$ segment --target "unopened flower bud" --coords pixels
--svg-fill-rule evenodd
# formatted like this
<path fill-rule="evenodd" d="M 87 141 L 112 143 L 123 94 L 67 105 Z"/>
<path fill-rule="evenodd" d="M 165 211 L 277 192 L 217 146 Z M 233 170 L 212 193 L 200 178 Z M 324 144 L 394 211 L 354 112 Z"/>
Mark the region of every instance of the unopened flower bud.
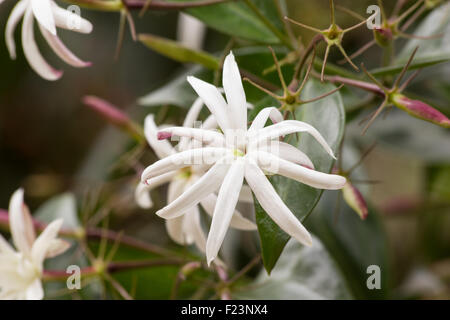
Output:
<path fill-rule="evenodd" d="M 364 198 L 359 190 L 347 180 L 347 182 L 343 188 L 342 191 L 343 193 L 343 197 L 347 204 L 359 215 L 361 219 L 365 219 L 367 217 L 368 213 L 368 209 L 367 204 Z"/>
<path fill-rule="evenodd" d="M 439 111 L 425 103 L 419 100 L 414 100 L 407 97 L 401 94 L 393 96 L 393 102 L 395 106 L 405 111 L 414 117 L 434 123 L 438 125 L 446 128 L 450 128 L 450 120 L 443 114 Z"/>
<path fill-rule="evenodd" d="M 385 28 L 381 27 L 379 28 L 375 28 L 373 29 L 374 35 L 374 37 L 377 43 L 378 44 L 382 47 L 385 47 L 389 45 L 389 44 L 392 40 L 393 36 L 392 31 L 390 28 Z"/>
<path fill-rule="evenodd" d="M 139 141 L 143 139 L 143 135 L 137 124 L 136 124 L 123 112 L 115 106 L 110 103 L 109 102 L 95 96 L 85 96 L 82 100 L 85 105 L 86 105 L 95 111 L 109 122 L 118 127 L 130 133 L 133 137 Z"/>

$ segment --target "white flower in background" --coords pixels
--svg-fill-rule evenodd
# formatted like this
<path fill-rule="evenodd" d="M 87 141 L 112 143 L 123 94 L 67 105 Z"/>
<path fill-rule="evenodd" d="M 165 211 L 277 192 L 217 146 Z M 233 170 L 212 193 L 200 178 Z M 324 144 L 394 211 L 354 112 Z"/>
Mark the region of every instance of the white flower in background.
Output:
<path fill-rule="evenodd" d="M 136 189 L 135 198 L 138 204 L 144 208 L 149 208 L 153 206 L 149 191 L 163 184 L 168 183 L 168 191 L 167 202 L 170 203 L 176 199 L 198 181 L 209 168 L 207 165 L 192 165 L 166 172 L 163 174 L 147 180 L 146 183 L 140 183 Z M 166 228 L 169 235 L 175 242 L 182 245 L 195 243 L 200 251 L 205 252 L 206 248 L 206 237 L 202 228 L 200 216 L 199 208 L 196 204 L 183 212 L 184 214 L 166 221 Z M 155 152 L 157 156 L 161 159 L 177 153 L 177 151 L 184 151 L 195 147 L 196 141 L 186 138 L 181 138 L 179 143 L 175 148 L 166 140 L 157 140 L 158 129 L 154 121 L 153 115 L 148 115 L 145 120 L 144 131 L 149 144 Z M 256 230 L 256 225 L 252 222 L 244 217 L 235 209 L 231 218 L 230 225 L 236 229 L 247 230 Z M 191 128 L 196 124 L 198 116 L 203 106 L 203 102 L 199 97 L 190 109 L 183 124 L 184 128 Z M 212 217 L 217 199 L 217 195 L 212 193 L 200 200 L 200 204 L 207 213 Z M 240 201 L 249 203 L 253 202 L 251 191 L 247 188 L 243 188 L 239 196 Z M 217 128 L 217 125 L 214 116 L 210 115 L 203 123 L 202 128 L 207 129 Z"/>
<path fill-rule="evenodd" d="M 61 219 L 54 221 L 48 225 L 42 233 L 36 238 L 32 219 L 27 207 L 23 201 L 23 190 L 19 189 L 11 197 L 9 208 L 9 220 L 12 239 L 17 251 L 0 235 L 0 299 L 17 299 L 38 300 L 43 298 L 44 294 L 41 282 L 41 278 L 43 270 L 43 263 L 46 258 L 53 257 L 62 253 L 70 246 L 68 242 L 56 238 L 63 222 Z"/>
<path fill-rule="evenodd" d="M 205 36 L 206 32 L 206 28 L 205 24 L 196 18 L 187 14 L 180 12 L 178 17 L 177 34 L 177 40 L 183 45 L 189 48 L 197 50 L 201 50 L 202 49 Z"/>
<path fill-rule="evenodd" d="M 203 128 L 192 128 L 178 127 L 166 128 L 158 133 L 158 138 L 163 139 L 175 136 L 191 138 L 207 144 L 203 147 L 190 149 L 171 154 L 149 166 L 143 172 L 141 180 L 148 183 L 166 175 L 173 171 L 182 169 L 192 163 L 209 165 L 210 169 L 185 190 L 179 197 L 157 212 L 159 216 L 168 219 L 180 217 L 219 189 L 206 246 L 206 254 L 208 264 L 216 258 L 233 215 L 245 179 L 264 210 L 284 231 L 305 245 L 311 245 L 311 236 L 282 200 L 266 177 L 264 171 L 285 176 L 316 188 L 325 189 L 341 189 L 347 181 L 341 176 L 315 171 L 312 161 L 301 151 L 289 144 L 279 141 L 279 137 L 298 132 L 306 132 L 312 135 L 330 155 L 334 157 L 332 150 L 317 130 L 307 123 L 293 120 L 284 120 L 280 112 L 275 107 L 262 109 L 247 130 L 246 99 L 238 67 L 231 52 L 225 59 L 223 70 L 223 84 L 227 102 L 216 87 L 194 77 L 188 77 L 188 81 L 215 117 L 223 133 Z M 264 127 L 269 117 L 275 124 Z"/>
<path fill-rule="evenodd" d="M 6 43 L 11 59 L 16 59 L 16 48 L 14 38 L 14 31 L 19 21 L 23 16 L 22 33 L 22 45 L 25 56 L 33 70 L 39 74 L 44 79 L 53 81 L 59 79 L 62 75 L 62 71 L 56 70 L 47 63 L 40 53 L 34 38 L 34 18 L 37 20 L 40 31 L 53 51 L 66 63 L 75 67 L 87 67 L 92 63 L 83 61 L 73 54 L 62 42 L 57 35 L 56 31 L 56 27 L 67 29 L 83 33 L 90 33 L 93 27 L 90 22 L 71 12 L 60 7 L 52 0 L 20 0 L 13 9 L 9 17 L 6 27 L 5 35 Z"/>

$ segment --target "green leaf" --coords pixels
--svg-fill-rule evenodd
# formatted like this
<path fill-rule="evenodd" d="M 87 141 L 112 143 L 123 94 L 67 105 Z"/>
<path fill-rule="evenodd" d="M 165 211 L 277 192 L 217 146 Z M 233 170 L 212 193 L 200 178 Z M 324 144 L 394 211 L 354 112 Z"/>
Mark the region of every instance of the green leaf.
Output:
<path fill-rule="evenodd" d="M 366 219 L 362 220 L 343 200 L 341 191 L 326 191 L 311 216 L 306 222 L 306 227 L 319 237 L 338 266 L 354 296 L 361 299 L 386 298 L 389 292 L 389 278 L 388 248 L 386 235 L 381 223 L 379 215 L 373 208 L 369 206 L 369 213 Z M 361 154 L 352 141 L 351 135 L 347 134 L 345 143 L 339 156 L 341 163 L 345 165 L 342 170 L 347 170 L 360 160 Z M 380 267 L 381 273 L 381 290 L 369 290 L 366 285 L 368 276 L 367 267 L 371 265 L 376 265 Z M 358 166 L 351 174 L 351 179 L 363 181 L 369 179 L 363 166 Z M 367 200 L 370 186 L 363 184 L 354 184 Z"/>
<path fill-rule="evenodd" d="M 73 229 L 81 226 L 77 213 L 77 207 L 75 195 L 71 193 L 65 193 L 54 197 L 47 201 L 35 212 L 34 217 L 39 221 L 49 223 L 57 219 L 63 219 L 63 227 Z M 67 290 L 65 280 L 58 282 L 47 282 L 44 286 L 46 299 L 69 299 L 71 293 L 75 293 L 86 299 L 100 299 L 101 288 L 98 282 L 94 281 L 89 285 L 76 292 Z M 64 239 L 71 243 L 71 247 L 63 254 L 51 259 L 47 259 L 45 263 L 45 268 L 49 270 L 66 270 L 69 265 L 76 265 L 82 268 L 88 265 L 87 258 L 83 255 L 79 255 L 80 249 L 78 242 L 74 240 Z"/>
<path fill-rule="evenodd" d="M 233 294 L 233 298 L 244 299 L 281 299 L 288 300 L 296 299 L 300 300 L 307 299 L 350 299 L 351 295 L 347 288 L 340 272 L 324 247 L 318 238 L 313 237 L 313 247 L 304 247 L 295 241 L 291 241 L 286 247 L 277 264 L 269 277 L 265 271 L 261 272 L 255 281 L 251 283 L 245 288 L 241 288 Z"/>
<path fill-rule="evenodd" d="M 397 57 L 394 66 L 390 66 L 385 68 L 380 68 L 370 71 L 377 76 L 395 74 L 399 73 L 415 48 L 419 47 L 415 58 L 410 68 L 411 70 L 421 68 L 449 61 L 450 59 L 450 48 L 449 44 L 450 36 L 450 2 L 433 10 L 421 23 L 412 34 L 419 36 L 426 37 L 441 35 L 443 36 L 432 39 L 412 39 L 407 42 Z"/>
<path fill-rule="evenodd" d="M 431 163 L 447 162 L 450 157 L 450 141 L 448 131 L 433 124 L 411 117 L 399 110 L 392 110 L 387 118 L 380 121 L 375 121 L 371 127 L 364 136 L 360 135 L 361 129 L 356 122 L 347 127 L 348 132 L 354 133 L 355 138 L 365 144 L 369 144 L 373 141 L 377 141 L 379 145 L 387 148 L 397 153 L 401 152 L 408 156 Z"/>
<path fill-rule="evenodd" d="M 231 2 L 196 8 L 187 9 L 186 12 L 202 21 L 210 27 L 233 37 L 237 37 L 262 43 L 275 44 L 280 41 L 262 21 L 250 10 L 246 4 L 241 1 L 233 1 Z M 259 5 L 269 1 L 257 1 L 256 4 Z"/>
<path fill-rule="evenodd" d="M 397 58 L 398 61 L 406 61 L 409 57 L 412 51 L 419 45 L 419 48 L 416 54 L 417 58 L 426 58 L 430 59 L 435 57 L 444 56 L 450 57 L 450 47 L 449 43 L 450 37 L 449 30 L 450 32 L 450 3 L 448 3 L 438 7 L 428 14 L 427 16 L 414 31 L 412 34 L 427 37 L 441 35 L 443 36 L 430 39 L 412 39 L 408 41 L 399 54 Z"/>
<path fill-rule="evenodd" d="M 148 47 L 161 54 L 179 62 L 186 63 L 197 63 L 209 69 L 213 69 L 214 70 L 219 68 L 219 60 L 215 57 L 206 52 L 194 50 L 181 45 L 181 44 L 176 41 L 149 34 L 140 34 L 137 39 Z"/>
<path fill-rule="evenodd" d="M 188 69 L 180 74 L 176 75 L 173 79 L 163 86 L 138 99 L 138 104 L 149 107 L 165 105 L 173 105 L 182 108 L 189 108 L 198 96 L 186 80 L 187 76 L 193 75 L 206 81 L 212 81 L 213 76 L 211 72 L 198 66 L 196 66 Z"/>
<path fill-rule="evenodd" d="M 342 138 L 345 120 L 345 114 L 341 97 L 338 92 L 326 98 L 300 107 L 295 113 L 296 119 L 307 122 L 316 128 L 322 135 L 335 152 Z M 274 176 L 270 179 L 281 198 L 296 216 L 300 220 L 304 219 L 312 210 L 319 200 L 322 191 L 281 176 Z M 289 238 L 287 234 L 280 229 L 255 200 L 256 220 L 260 237 L 262 254 L 264 265 L 269 274 L 272 270 Z M 330 172 L 334 161 L 313 138 L 306 134 L 300 134 L 300 141 L 296 140 L 295 135 L 292 143 L 309 156 L 318 171 Z M 303 99 L 311 99 L 336 88 L 331 84 L 322 84 L 318 81 L 312 80 L 307 83 L 304 90 Z"/>
<path fill-rule="evenodd" d="M 342 201 L 340 207 L 339 214 L 335 209 L 338 204 L 337 197 L 342 197 L 342 192 L 332 192 L 326 191 L 316 209 L 306 223 L 306 227 L 317 235 L 322 241 L 344 276 L 349 287 L 356 298 L 363 299 L 380 299 L 387 298 L 390 287 L 387 239 L 377 212 L 369 205 L 369 213 L 366 219 L 362 220 L 355 212 Z M 366 283 L 369 276 L 366 269 L 372 265 L 379 266 L 381 271 L 381 290 L 369 290 Z"/>
<path fill-rule="evenodd" d="M 450 53 L 447 53 L 439 55 L 435 55 L 428 57 L 424 56 L 415 58 L 408 69 L 409 70 L 413 70 L 422 68 L 442 63 L 450 61 Z M 375 76 L 394 75 L 400 73 L 405 66 L 406 60 L 399 62 L 392 66 L 373 69 L 369 71 Z M 409 55 L 413 52 L 410 50 Z"/>

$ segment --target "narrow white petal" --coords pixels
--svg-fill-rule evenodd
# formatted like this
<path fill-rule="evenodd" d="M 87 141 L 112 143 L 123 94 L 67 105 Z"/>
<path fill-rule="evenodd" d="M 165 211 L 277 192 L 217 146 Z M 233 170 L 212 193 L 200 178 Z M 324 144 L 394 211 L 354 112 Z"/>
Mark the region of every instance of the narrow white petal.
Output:
<path fill-rule="evenodd" d="M 217 256 L 220 248 L 222 244 L 237 204 L 240 190 L 242 186 L 244 177 L 244 161 L 240 161 L 238 160 L 233 163 L 225 177 L 219 191 L 217 201 L 213 215 L 210 230 L 208 236 L 206 247 L 206 255 L 208 266 Z"/>
<path fill-rule="evenodd" d="M 53 35 L 46 29 L 41 25 L 39 25 L 40 30 L 47 42 L 56 54 L 64 61 L 71 66 L 80 68 L 85 67 L 91 66 L 93 64 L 90 62 L 86 62 L 80 59 L 67 48 L 62 42 L 57 35 Z"/>
<path fill-rule="evenodd" d="M 277 108 L 273 107 L 268 107 L 261 110 L 254 119 L 249 129 L 249 132 L 253 132 L 253 131 L 262 129 L 265 125 L 268 119 L 270 118 L 273 124 L 278 123 L 284 121 L 283 116 L 279 110 Z"/>
<path fill-rule="evenodd" d="M 203 101 L 199 96 L 194 102 L 186 115 L 185 119 L 183 123 L 183 127 L 189 128 L 193 128 L 197 120 L 203 106 Z"/>
<path fill-rule="evenodd" d="M 35 234 L 33 225 L 31 217 L 24 203 L 23 196 L 24 198 L 24 193 L 23 189 L 19 189 L 14 192 L 11 198 L 9 206 L 9 210 L 10 226 L 13 241 L 17 249 L 21 252 L 26 256 L 30 255 L 32 246 L 35 239 Z"/>
<path fill-rule="evenodd" d="M 188 128 L 192 128 L 196 127 L 198 117 L 204 104 L 202 99 L 199 96 L 194 102 L 186 115 L 185 119 L 183 123 L 183 127 Z M 187 144 L 189 143 L 190 139 L 185 137 L 182 137 L 178 145 L 179 150 L 186 150 L 187 148 Z"/>
<path fill-rule="evenodd" d="M 309 169 L 305 167 L 277 157 L 269 153 L 261 151 L 259 151 L 253 156 L 261 168 L 272 173 L 278 174 L 295 180 L 315 188 L 334 190 L 343 188 L 346 182 L 346 178 L 339 175 L 329 174 Z"/>
<path fill-rule="evenodd" d="M 55 22 L 52 9 L 51 0 L 31 0 L 31 6 L 33 13 L 35 17 L 39 23 L 41 25 L 48 30 L 51 34 L 56 35 L 56 29 Z"/>
<path fill-rule="evenodd" d="M 168 156 L 174 153 L 175 151 L 171 144 L 166 140 L 158 140 L 157 135 L 159 130 L 155 123 L 153 114 L 149 114 L 145 119 L 144 126 L 144 133 L 147 141 L 154 151 L 159 158 L 163 158 Z"/>
<path fill-rule="evenodd" d="M 146 184 L 140 182 L 135 190 L 135 199 L 137 203 L 140 207 L 145 209 L 153 207 L 153 203 L 150 196 L 150 191 L 155 188 L 172 180 L 177 173 L 177 171 L 172 171 L 167 173 L 166 173 L 147 180 Z"/>
<path fill-rule="evenodd" d="M 162 139 L 169 138 L 173 136 L 183 137 L 190 138 L 202 143 L 202 145 L 207 145 L 221 147 L 225 147 L 225 140 L 223 134 L 216 131 L 196 128 L 176 127 L 171 127 L 158 131 L 158 138 Z"/>
<path fill-rule="evenodd" d="M 145 183 L 149 179 L 167 172 L 193 165 L 206 164 L 212 164 L 226 155 L 230 153 L 230 149 L 209 147 L 192 149 L 173 154 L 158 161 L 147 167 L 142 174 L 141 181 Z"/>
<path fill-rule="evenodd" d="M 278 157 L 291 162 L 305 166 L 309 168 L 314 169 L 314 165 L 308 156 L 297 148 L 290 144 L 280 141 L 273 140 L 275 141 L 270 141 L 270 144 L 266 145 L 259 146 L 258 150 L 268 152 Z"/>
<path fill-rule="evenodd" d="M 165 223 L 166 229 L 167 232 L 170 238 L 175 242 L 181 245 L 185 245 L 185 237 L 183 231 L 183 222 L 185 218 L 185 216 L 182 216 L 171 219 L 167 219 Z"/>
<path fill-rule="evenodd" d="M 225 100 L 220 92 L 218 88 L 206 82 L 196 78 L 192 76 L 188 76 L 187 80 L 191 85 L 196 92 L 202 99 L 210 111 L 215 117 L 219 125 L 224 132 L 230 128 L 230 123 L 227 112 L 227 105 Z"/>
<path fill-rule="evenodd" d="M 250 231 L 252 230 L 256 230 L 256 225 L 250 220 L 246 218 L 237 210 L 235 210 L 232 217 L 230 222 L 230 226 L 236 229 L 242 230 L 246 230 Z M 217 196 L 214 194 L 210 194 L 205 198 L 201 201 L 201 205 L 206 212 L 212 217 L 213 217 L 216 206 L 217 200 Z"/>
<path fill-rule="evenodd" d="M 185 236 L 183 230 L 183 226 L 184 216 L 180 216 L 175 218 L 166 220 L 166 229 L 170 238 L 175 242 L 183 246 L 186 242 Z M 168 186 L 167 198 L 167 202 L 170 203 L 179 197 L 188 186 L 188 183 L 186 179 L 174 179 Z"/>
<path fill-rule="evenodd" d="M 93 26 L 89 21 L 74 13 L 59 7 L 56 3 L 52 2 L 52 11 L 54 16 L 55 22 L 57 27 L 81 33 L 85 33 L 85 34 L 89 33 L 93 30 Z"/>
<path fill-rule="evenodd" d="M 174 218 L 184 214 L 187 210 L 196 205 L 211 193 L 216 191 L 221 184 L 229 168 L 228 161 L 220 161 L 213 165 L 204 175 L 188 188 L 178 198 L 167 205 L 167 206 L 156 212 L 157 215 L 166 219 Z"/>
<path fill-rule="evenodd" d="M 240 74 L 239 69 L 232 52 L 230 52 L 225 59 L 223 67 L 223 80 L 222 80 L 228 104 L 228 109 L 230 113 L 230 124 L 234 129 L 247 130 L 247 108 L 245 92 L 244 91 Z"/>
<path fill-rule="evenodd" d="M 41 280 L 37 277 L 28 287 L 26 290 L 25 295 L 25 299 L 28 300 L 42 300 L 44 297 L 44 292 L 42 286 Z"/>
<path fill-rule="evenodd" d="M 200 251 L 204 253 L 206 252 L 206 237 L 201 225 L 200 214 L 197 206 L 195 206 L 186 213 L 184 217 L 184 231 L 190 243 L 193 242 Z"/>
<path fill-rule="evenodd" d="M 203 129 L 216 129 L 218 125 L 217 121 L 214 115 L 211 115 L 207 117 L 203 123 L 202 126 Z"/>
<path fill-rule="evenodd" d="M 308 246 L 312 245 L 312 239 L 309 233 L 291 211 L 284 203 L 259 167 L 255 163 L 247 162 L 245 170 L 245 178 L 247 182 L 252 189 L 261 206 L 272 219 L 281 229 L 301 243 Z"/>
<path fill-rule="evenodd" d="M 284 121 L 271 125 L 260 130 L 256 130 L 255 132 L 252 132 L 253 136 L 251 141 L 252 145 L 259 144 L 263 144 L 269 140 L 277 138 L 281 136 L 297 132 L 306 132 L 312 135 L 333 158 L 335 157 L 331 148 L 319 132 L 312 126 L 304 122 L 299 121 L 295 120 L 284 120 Z"/>
<path fill-rule="evenodd" d="M 33 21 L 33 16 L 32 11 L 29 6 L 25 13 L 22 28 L 22 43 L 24 54 L 32 69 L 37 73 L 43 78 L 50 81 L 58 80 L 62 75 L 62 71 L 56 70 L 47 63 L 44 59 L 40 53 L 38 49 L 34 38 Z"/>
<path fill-rule="evenodd" d="M 16 27 L 22 16 L 23 16 L 28 5 L 28 0 L 21 0 L 16 4 L 11 13 L 8 19 L 5 31 L 5 35 L 6 43 L 11 59 L 16 59 L 16 48 L 14 38 L 14 32 Z"/>
<path fill-rule="evenodd" d="M 54 239 L 54 240 L 50 242 L 49 246 L 46 253 L 45 258 L 52 258 L 62 254 L 71 247 L 71 243 L 65 240 L 61 239 Z"/>
<path fill-rule="evenodd" d="M 31 252 L 32 259 L 36 266 L 42 267 L 43 262 L 46 256 L 54 241 L 57 237 L 59 231 L 63 223 L 63 219 L 58 219 L 49 224 L 39 236 L 34 243 Z"/>

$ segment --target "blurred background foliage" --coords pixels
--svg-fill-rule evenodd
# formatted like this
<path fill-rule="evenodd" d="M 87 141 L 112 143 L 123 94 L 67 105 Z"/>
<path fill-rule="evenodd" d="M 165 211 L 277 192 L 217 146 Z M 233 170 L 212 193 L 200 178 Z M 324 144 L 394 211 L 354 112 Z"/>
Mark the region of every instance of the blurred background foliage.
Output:
<path fill-rule="evenodd" d="M 141 123 L 147 112 L 157 113 L 157 122 L 181 124 L 193 95 L 192 91 L 183 96 L 181 91 L 172 89 L 149 98 L 148 94 L 192 67 L 180 64 L 148 49 L 141 42 L 133 42 L 127 30 L 119 58 L 114 58 L 120 14 L 83 10 L 83 16 L 93 22 L 94 30 L 90 36 L 61 31 L 64 42 L 82 58 L 93 62 L 92 68 L 74 69 L 64 66 L 64 76 L 59 82 L 44 81 L 30 69 L 19 45 L 17 61 L 10 61 L 2 32 L 0 42 L 0 208 L 7 208 L 10 194 L 21 185 L 25 187 L 28 203 L 33 213 L 50 199 L 66 192 L 72 192 L 57 211 L 69 212 L 73 227 L 88 219 L 94 224 L 102 220 L 101 209 L 106 203 L 109 227 L 180 252 L 188 250 L 172 243 L 165 233 L 164 221 L 151 213 L 165 204 L 164 189 L 152 193 L 156 206 L 151 210 L 141 210 L 133 202 L 133 192 L 139 176 L 127 166 L 130 162 L 136 167 L 149 164 L 157 158 L 148 150 L 139 163 L 122 157 L 127 152 L 137 151 L 135 143 L 80 102 L 84 95 L 93 94 L 111 101 Z M 300 281 L 306 282 L 313 276 L 300 270 L 314 268 L 315 257 L 325 254 L 333 259 L 346 284 L 333 281 L 333 290 L 321 287 L 325 280 L 313 283 L 317 297 L 340 298 L 450 298 L 450 132 L 393 110 L 385 119 L 379 119 L 362 139 L 358 123 L 362 116 L 354 118 L 350 111 L 352 91 L 362 98 L 361 92 L 346 88 L 341 91 L 347 113 L 347 120 L 342 157 L 345 167 L 350 167 L 373 142 L 377 141 L 376 146 L 355 173 L 361 181 L 372 181 L 358 185 L 370 204 L 369 217 L 362 221 L 342 200 L 339 192 L 326 192 L 306 224 L 322 242 L 328 253 L 319 253 L 321 248 L 305 253 L 290 242 L 283 255 L 294 254 L 296 265 L 289 265 L 286 257 L 278 263 L 292 274 L 303 272 Z M 117 279 L 138 298 L 169 298 L 178 271 L 176 267 L 161 267 L 118 275 Z M 430 102 L 450 117 L 449 63 L 426 68 L 409 88 L 409 92 Z M 240 270 L 259 250 L 257 237 L 248 233 L 229 231 L 223 254 L 234 270 Z M 286 0 L 290 18 L 323 29 L 329 25 L 328 1 Z M 133 11 L 137 33 L 149 33 L 173 39 L 176 35 L 177 12 L 150 11 L 141 18 Z M 236 298 L 268 297 L 281 286 L 279 298 L 309 298 L 303 288 L 294 287 L 291 296 L 284 280 L 275 275 L 265 289 L 236 290 Z M 238 56 L 238 63 L 257 73 L 274 64 L 264 46 L 257 60 L 253 54 Z M 209 27 L 204 46 L 205 51 L 220 55 L 230 37 Z M 344 45 L 348 52 L 354 52 L 373 37 L 366 28 L 360 28 L 345 37 Z M 180 297 L 200 297 L 198 282 L 213 277 L 203 271 L 199 271 L 181 286 Z M 372 264 L 380 265 L 382 272 L 382 290 L 366 290 L 366 267 Z M 369 69 L 379 67 L 381 50 L 376 47 L 355 60 L 358 64 L 363 60 Z M 373 1 L 339 0 L 338 4 L 366 16 L 366 9 Z M 0 7 L 0 29 L 4 29 L 13 1 L 5 1 Z M 63 66 L 39 37 L 39 48 L 54 66 Z M 127 248 L 118 250 L 116 259 L 131 259 L 144 256 Z M 338 11 L 336 19 L 342 27 L 355 24 L 355 18 Z M 249 99 L 256 104 L 263 96 L 257 90 L 247 86 Z M 101 297 L 100 283 L 90 287 L 91 292 L 80 292 L 87 297 Z M 294 27 L 295 32 L 306 44 L 314 34 Z M 254 270 L 242 283 L 248 282 L 255 276 L 257 282 L 265 278 L 264 269 L 259 277 Z M 259 44 L 246 40 L 236 40 L 236 47 Z M 325 268 L 318 271 L 326 280 L 334 276 Z M 342 57 L 333 49 L 329 60 L 335 62 Z M 272 72 L 264 78 L 277 84 L 276 75 Z M 212 72 L 199 71 L 204 79 L 213 78 Z M 377 101 L 369 103 L 362 113 L 376 106 Z M 394 1 L 385 1 L 386 9 L 392 10 Z M 449 42 L 450 31 L 446 24 L 445 40 Z M 408 40 L 399 40 L 396 48 L 401 48 Z M 49 219 L 51 214 L 43 212 L 42 220 Z M 289 68 L 284 67 L 285 75 L 289 79 Z M 425 14 L 412 28 L 424 20 Z"/>

